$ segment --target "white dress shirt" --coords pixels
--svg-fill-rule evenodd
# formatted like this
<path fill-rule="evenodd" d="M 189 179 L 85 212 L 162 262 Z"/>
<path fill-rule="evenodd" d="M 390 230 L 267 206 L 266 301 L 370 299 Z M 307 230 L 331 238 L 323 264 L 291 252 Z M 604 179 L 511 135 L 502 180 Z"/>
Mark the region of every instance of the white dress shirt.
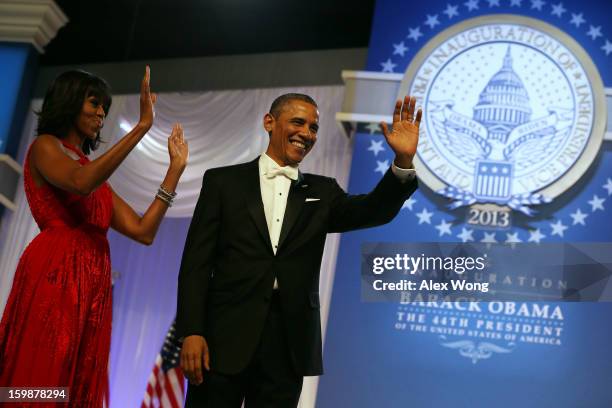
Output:
<path fill-rule="evenodd" d="M 260 187 L 265 216 L 271 243 L 274 254 L 276 254 L 286 208 L 288 194 L 292 181 L 298 179 L 298 171 L 297 166 L 289 166 L 281 167 L 271 158 L 264 152 L 260 157 L 258 164 L 259 168 L 259 173 Z M 392 164 L 392 171 L 397 178 L 403 183 L 411 180 L 416 177 L 416 173 L 414 169 L 403 169 Z M 278 283 L 275 278 L 274 285 L 274 289 L 278 289 Z"/>

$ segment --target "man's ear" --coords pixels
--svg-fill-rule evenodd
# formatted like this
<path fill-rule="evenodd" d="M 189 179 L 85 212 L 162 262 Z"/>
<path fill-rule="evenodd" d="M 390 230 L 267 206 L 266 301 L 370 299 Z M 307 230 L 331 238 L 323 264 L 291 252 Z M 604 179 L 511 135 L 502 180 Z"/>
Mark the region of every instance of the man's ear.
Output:
<path fill-rule="evenodd" d="M 275 119 L 272 114 L 268 113 L 266 113 L 263 119 L 264 130 L 265 129 L 269 134 L 272 130 L 274 125 Z"/>

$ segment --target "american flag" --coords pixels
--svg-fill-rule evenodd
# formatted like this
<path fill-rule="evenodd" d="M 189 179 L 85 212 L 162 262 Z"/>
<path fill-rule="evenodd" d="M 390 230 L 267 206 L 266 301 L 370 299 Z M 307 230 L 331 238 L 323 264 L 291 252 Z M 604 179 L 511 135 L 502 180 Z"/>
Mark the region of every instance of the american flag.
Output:
<path fill-rule="evenodd" d="M 185 390 L 185 379 L 179 365 L 181 344 L 175 336 L 175 322 L 173 322 L 166 336 L 164 343 L 160 352 L 157 356 L 153 370 L 149 378 L 141 408 L 179 408 L 183 406 Z"/>

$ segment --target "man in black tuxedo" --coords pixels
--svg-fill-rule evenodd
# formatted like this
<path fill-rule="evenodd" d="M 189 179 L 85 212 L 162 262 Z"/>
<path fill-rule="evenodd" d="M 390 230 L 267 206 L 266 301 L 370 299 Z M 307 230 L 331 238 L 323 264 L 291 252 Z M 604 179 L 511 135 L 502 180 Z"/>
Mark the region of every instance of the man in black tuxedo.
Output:
<path fill-rule="evenodd" d="M 322 375 L 322 353 L 319 302 L 319 275 L 326 234 L 376 226 L 391 221 L 417 186 L 412 160 L 416 152 L 421 111 L 415 115 L 415 99 L 407 97 L 396 102 L 391 132 L 383 122 L 381 126 L 388 143 L 396 155 L 393 165 L 370 194 L 348 196 L 332 178 L 298 172 L 298 165 L 312 148 L 316 140 L 319 120 L 316 102 L 306 95 L 286 94 L 276 99 L 262 121 L 270 139 L 266 153 L 252 162 L 208 170 L 204 175 L 202 188 L 188 233 L 179 275 L 177 326 L 179 336 L 184 338 L 181 355 L 181 367 L 190 381 L 186 403 L 187 407 L 239 408 L 244 400 L 246 407 L 297 407 L 304 376 Z"/>

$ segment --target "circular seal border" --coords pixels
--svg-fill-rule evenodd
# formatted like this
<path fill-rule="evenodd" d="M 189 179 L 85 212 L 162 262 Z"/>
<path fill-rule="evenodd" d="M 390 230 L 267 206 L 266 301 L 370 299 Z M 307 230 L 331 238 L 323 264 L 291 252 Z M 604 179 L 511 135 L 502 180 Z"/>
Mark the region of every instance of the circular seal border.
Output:
<path fill-rule="evenodd" d="M 398 90 L 398 98 L 403 98 L 411 87 L 415 76 L 419 69 L 431 52 L 447 39 L 471 28 L 475 28 L 484 24 L 509 24 L 514 23 L 526 26 L 546 33 L 559 41 L 570 50 L 584 68 L 593 91 L 594 110 L 592 130 L 587 144 L 572 166 L 567 169 L 564 175 L 549 185 L 540 190 L 534 191 L 547 197 L 553 198 L 559 196 L 576 183 L 586 172 L 597 156 L 603 141 L 606 129 L 607 115 L 605 89 L 600 74 L 589 55 L 580 44 L 568 34 L 556 27 L 541 20 L 514 14 L 493 14 L 464 20 L 442 31 L 429 40 L 418 52 L 407 67 Z M 428 169 L 417 154 L 414 159 L 415 167 L 423 177 L 432 181 L 427 185 L 435 191 L 448 186 Z"/>

